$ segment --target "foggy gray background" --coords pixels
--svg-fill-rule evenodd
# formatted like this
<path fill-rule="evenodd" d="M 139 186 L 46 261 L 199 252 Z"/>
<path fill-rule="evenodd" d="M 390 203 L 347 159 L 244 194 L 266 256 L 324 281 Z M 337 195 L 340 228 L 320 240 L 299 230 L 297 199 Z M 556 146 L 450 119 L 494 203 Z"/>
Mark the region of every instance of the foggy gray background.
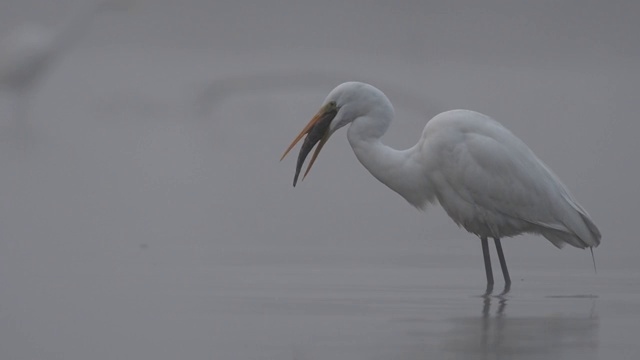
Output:
<path fill-rule="evenodd" d="M 636 231 L 638 220 L 640 49 L 639 4 L 634 1 L 406 1 L 279 1 L 137 0 L 129 11 L 96 17 L 72 49 L 58 59 L 35 92 L 29 114 L 26 146 L 12 137 L 11 96 L 0 95 L 0 359 L 362 359 L 481 358 L 629 358 L 639 350 L 640 246 Z M 599 273 L 594 274 L 589 252 L 572 248 L 558 250 L 541 237 L 522 236 L 502 241 L 515 285 L 506 299 L 480 299 L 485 281 L 479 240 L 455 225 L 438 206 L 420 213 L 375 179 L 358 163 L 341 131 L 332 138 L 307 179 L 292 189 L 295 155 L 279 163 L 278 158 L 335 85 L 348 80 L 368 81 L 383 90 L 395 105 L 397 117 L 383 141 L 397 149 L 414 145 L 427 120 L 440 111 L 462 107 L 492 116 L 521 138 L 552 168 L 591 215 L 603 234 L 602 245 L 594 251 Z M 1 0 L 0 35 L 26 21 L 61 30 L 92 3 L 79 0 Z"/>

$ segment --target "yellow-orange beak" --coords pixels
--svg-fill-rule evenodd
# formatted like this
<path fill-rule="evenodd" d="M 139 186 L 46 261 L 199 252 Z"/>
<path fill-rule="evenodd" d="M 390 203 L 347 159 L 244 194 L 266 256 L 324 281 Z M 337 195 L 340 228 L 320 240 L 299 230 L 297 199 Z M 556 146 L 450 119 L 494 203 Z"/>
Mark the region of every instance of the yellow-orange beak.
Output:
<path fill-rule="evenodd" d="M 326 105 L 319 111 L 302 130 L 289 146 L 280 159 L 281 161 L 299 141 L 307 134 L 299 153 L 293 185 L 296 185 L 300 171 L 305 160 L 309 153 L 318 142 L 319 142 L 303 176 L 303 180 L 309 172 L 317 157 L 320 151 L 330 136 L 329 125 L 337 113 L 337 108 Z"/>

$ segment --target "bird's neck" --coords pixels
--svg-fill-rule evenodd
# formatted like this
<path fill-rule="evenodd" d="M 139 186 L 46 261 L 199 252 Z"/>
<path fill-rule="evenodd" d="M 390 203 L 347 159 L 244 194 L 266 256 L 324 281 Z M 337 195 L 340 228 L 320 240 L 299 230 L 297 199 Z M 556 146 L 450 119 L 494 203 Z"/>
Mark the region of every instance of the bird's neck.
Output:
<path fill-rule="evenodd" d="M 366 126 L 366 122 L 360 122 L 354 121 L 349 128 L 347 135 L 350 144 L 357 158 L 370 173 L 381 182 L 402 196 L 410 203 L 418 208 L 423 208 L 433 197 L 424 168 L 416 157 L 418 155 L 414 148 L 403 150 L 397 150 L 385 145 L 381 141 L 381 134 L 370 136 L 362 127 Z"/>

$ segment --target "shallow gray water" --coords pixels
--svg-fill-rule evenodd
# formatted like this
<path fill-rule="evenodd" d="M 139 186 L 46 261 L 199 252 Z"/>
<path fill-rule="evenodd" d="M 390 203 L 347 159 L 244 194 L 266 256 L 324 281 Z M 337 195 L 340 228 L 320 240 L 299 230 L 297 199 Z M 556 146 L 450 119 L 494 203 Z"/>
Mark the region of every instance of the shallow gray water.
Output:
<path fill-rule="evenodd" d="M 640 209 L 637 189 L 640 122 L 636 118 L 640 85 L 637 7 L 633 2 L 570 2 L 505 6 L 502 2 L 407 2 L 403 8 L 372 1 L 281 2 L 140 0 L 130 12 L 97 18 L 78 44 L 55 64 L 34 95 L 24 138 L 16 139 L 8 95 L 0 99 L 0 359 L 470 359 L 634 359 L 640 327 L 640 248 L 635 227 Z M 397 148 L 412 146 L 428 118 L 446 109 L 467 108 L 490 114 L 518 135 L 561 177 L 603 232 L 602 246 L 594 251 L 599 271 L 595 274 L 589 252 L 570 248 L 558 250 L 541 237 L 523 236 L 502 241 L 514 283 L 508 295 L 483 297 L 484 273 L 479 241 L 455 226 L 437 206 L 420 213 L 371 177 L 355 158 L 342 132 L 333 136 L 307 179 L 292 189 L 295 156 L 279 163 L 279 156 L 336 84 L 349 80 L 370 81 L 390 96 L 398 115 L 384 141 Z M 85 1 L 10 0 L 0 3 L 0 33 L 22 20 L 38 21 L 54 27 L 67 21 Z"/>
<path fill-rule="evenodd" d="M 131 358 L 175 358 L 187 355 L 191 358 L 296 359 L 333 359 L 516 358 L 535 359 L 554 358 L 575 359 L 633 358 L 637 347 L 638 313 L 637 273 L 601 271 L 598 275 L 551 271 L 512 269 L 518 276 L 510 294 L 481 297 L 483 276 L 478 267 L 465 266 L 447 267 L 405 267 L 372 260 L 348 261 L 322 256 L 305 264 L 257 264 L 187 265 L 153 261 L 159 250 L 149 246 L 121 257 L 117 264 L 67 264 L 67 271 L 55 270 L 62 279 L 40 275 L 40 284 L 34 279 L 17 284 L 5 283 L 11 294 L 3 293 L 5 311 L 2 318 L 3 351 L 29 358 L 95 358 L 108 359 Z M 436 246 L 435 252 L 447 253 L 449 248 Z"/>

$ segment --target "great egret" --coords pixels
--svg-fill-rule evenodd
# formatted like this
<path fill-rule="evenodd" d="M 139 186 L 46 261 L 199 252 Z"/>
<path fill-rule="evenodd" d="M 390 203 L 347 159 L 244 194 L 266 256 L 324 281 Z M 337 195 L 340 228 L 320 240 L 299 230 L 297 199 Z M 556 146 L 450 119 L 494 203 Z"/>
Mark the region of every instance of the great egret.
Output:
<path fill-rule="evenodd" d="M 15 97 L 14 122 L 24 122 L 28 104 L 28 97 L 33 89 L 40 81 L 54 62 L 72 46 L 86 31 L 94 17 L 107 11 L 121 11 L 129 8 L 133 0 L 100 0 L 85 12 L 79 14 L 65 27 L 56 31 L 40 26 L 28 23 L 17 27 L 4 36 L 0 43 L 0 89 L 10 91 Z"/>
<path fill-rule="evenodd" d="M 281 161 L 301 138 L 307 135 L 300 151 L 293 185 L 295 186 L 304 161 L 314 145 L 318 144 L 305 173 L 307 175 L 322 148 L 333 133 L 348 124 L 347 138 L 357 158 L 373 176 L 403 197 L 416 208 L 424 209 L 428 203 L 438 202 L 457 225 L 480 237 L 483 251 L 488 292 L 494 283 L 491 266 L 487 238 L 494 238 L 507 291 L 511 283 L 500 240 L 523 233 L 536 233 L 542 235 L 558 248 L 568 244 L 578 248 L 597 247 L 602 236 L 588 214 L 574 199 L 556 175 L 517 137 L 495 120 L 485 115 L 467 110 L 446 111 L 434 117 L 427 123 L 417 144 L 407 150 L 397 150 L 384 145 L 380 140 L 387 130 L 394 116 L 393 106 L 383 92 L 368 83 L 346 82 L 332 90 L 317 113 L 294 140 L 282 156 Z"/>

